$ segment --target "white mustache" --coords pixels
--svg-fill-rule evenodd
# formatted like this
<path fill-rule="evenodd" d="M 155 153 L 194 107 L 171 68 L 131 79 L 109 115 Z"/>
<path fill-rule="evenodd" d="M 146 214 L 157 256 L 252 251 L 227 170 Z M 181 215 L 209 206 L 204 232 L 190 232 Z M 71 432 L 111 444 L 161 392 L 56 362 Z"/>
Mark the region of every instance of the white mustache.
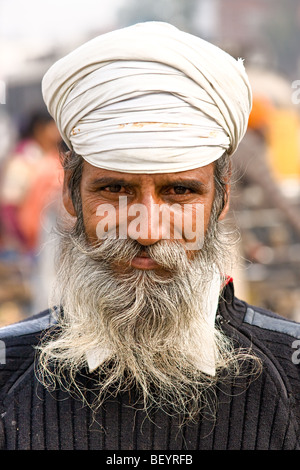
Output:
<path fill-rule="evenodd" d="M 86 240 L 82 238 L 72 240 L 73 242 L 80 251 L 88 256 L 95 261 L 105 262 L 109 264 L 114 263 L 125 263 L 129 264 L 135 257 L 144 256 L 148 256 L 158 263 L 161 267 L 171 271 L 174 273 L 178 272 L 182 273 L 186 269 L 189 263 L 186 250 L 183 244 L 175 240 L 171 241 L 162 240 L 152 245 L 144 246 L 135 240 L 131 239 L 112 239 L 108 238 L 98 242 L 94 245 L 86 246 Z"/>

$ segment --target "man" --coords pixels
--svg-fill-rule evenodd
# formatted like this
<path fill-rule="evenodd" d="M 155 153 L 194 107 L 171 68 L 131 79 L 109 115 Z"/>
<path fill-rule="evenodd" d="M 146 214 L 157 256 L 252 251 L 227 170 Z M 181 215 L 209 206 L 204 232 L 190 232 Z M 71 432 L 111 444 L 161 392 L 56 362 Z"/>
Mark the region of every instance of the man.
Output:
<path fill-rule="evenodd" d="M 230 158 L 246 131 L 251 105 L 251 91 L 243 65 L 216 47 L 166 24 L 151 22 L 133 26 L 95 38 L 56 63 L 43 79 L 44 99 L 69 149 L 62 157 L 65 174 L 63 201 L 70 218 L 62 224 L 57 279 L 51 304 L 53 308 L 25 322 L 4 328 L 1 334 L 6 354 L 6 364 L 2 368 L 2 448 L 18 449 L 185 450 L 214 449 L 299 449 L 299 369 L 297 365 L 297 339 L 300 333 L 299 326 L 272 313 L 250 306 L 234 297 L 233 282 L 226 274 L 230 272 L 232 237 L 223 230 L 220 221 L 226 216 L 230 186 Z"/>

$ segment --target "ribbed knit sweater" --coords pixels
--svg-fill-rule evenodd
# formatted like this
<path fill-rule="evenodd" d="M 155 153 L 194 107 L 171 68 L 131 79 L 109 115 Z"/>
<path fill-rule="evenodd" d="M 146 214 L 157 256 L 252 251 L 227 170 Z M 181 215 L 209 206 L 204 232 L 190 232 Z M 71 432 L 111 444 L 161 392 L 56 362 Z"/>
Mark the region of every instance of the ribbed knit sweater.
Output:
<path fill-rule="evenodd" d="M 35 347 L 45 332 L 51 328 L 49 324 L 50 312 L 46 311 L 17 324 L 11 325 L 0 330 L 1 346 L 5 345 L 5 362 L 0 367 L 0 449 L 71 450 L 161 450 L 165 451 L 200 450 L 253 450 L 258 449 L 291 450 L 300 448 L 299 430 L 300 414 L 300 377 L 297 350 L 297 341 L 300 337 L 300 325 L 283 318 L 271 312 L 251 306 L 235 298 L 233 284 L 229 283 L 219 304 L 217 318 L 225 332 L 243 347 L 251 346 L 263 361 L 263 370 L 259 377 L 249 383 L 249 379 L 230 380 L 215 388 L 218 402 L 215 420 L 201 416 L 194 422 L 178 428 L 179 418 L 158 409 L 148 418 L 142 409 L 135 408 L 134 391 L 121 393 L 115 398 L 108 399 L 96 414 L 76 397 L 59 388 L 51 393 L 40 384 L 34 375 Z M 87 389 L 92 377 L 86 374 Z"/>

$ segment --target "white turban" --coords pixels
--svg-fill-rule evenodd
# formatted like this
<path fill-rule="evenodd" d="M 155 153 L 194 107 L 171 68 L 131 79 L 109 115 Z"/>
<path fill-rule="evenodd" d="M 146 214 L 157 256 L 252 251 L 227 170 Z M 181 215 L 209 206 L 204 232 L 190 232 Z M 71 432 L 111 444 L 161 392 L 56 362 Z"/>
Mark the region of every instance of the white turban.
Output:
<path fill-rule="evenodd" d="M 50 113 L 54 119 L 66 144 L 92 165 L 109 170 L 134 173 L 164 173 L 188 170 L 204 166 L 216 160 L 226 151 L 230 155 L 234 153 L 246 131 L 252 100 L 252 94 L 242 60 L 236 60 L 221 49 L 193 35 L 183 32 L 168 24 L 159 22 L 146 22 L 104 34 L 88 42 L 55 63 L 44 76 L 42 84 L 43 97 Z"/>

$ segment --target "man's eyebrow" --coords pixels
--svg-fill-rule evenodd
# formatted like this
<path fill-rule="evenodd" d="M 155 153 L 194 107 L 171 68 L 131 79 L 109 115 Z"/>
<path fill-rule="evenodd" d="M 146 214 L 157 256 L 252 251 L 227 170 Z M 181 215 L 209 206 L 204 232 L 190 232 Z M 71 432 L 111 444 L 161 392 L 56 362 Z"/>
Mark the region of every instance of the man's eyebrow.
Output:
<path fill-rule="evenodd" d="M 185 180 L 187 179 L 178 179 L 176 180 L 171 181 L 163 186 L 166 186 L 164 187 L 171 186 L 173 187 L 178 186 L 183 186 L 183 187 L 197 191 L 207 187 L 207 184 L 204 183 L 197 179 Z"/>
<path fill-rule="evenodd" d="M 92 187 L 97 187 L 111 185 L 117 185 L 128 186 L 132 184 L 123 179 L 116 177 L 101 177 L 103 178 L 98 178 L 91 181 L 89 184 Z"/>
<path fill-rule="evenodd" d="M 170 187 L 183 186 L 189 189 L 196 191 L 203 191 L 208 185 L 202 182 L 198 179 L 191 179 L 179 178 L 175 180 L 166 181 L 160 186 L 164 188 Z M 106 186 L 111 185 L 119 185 L 125 187 L 132 187 L 137 185 L 138 183 L 129 182 L 128 180 L 123 179 L 119 177 L 110 177 L 106 176 L 108 177 L 104 177 L 96 178 L 89 182 L 89 186 L 96 189 L 97 188 Z"/>

